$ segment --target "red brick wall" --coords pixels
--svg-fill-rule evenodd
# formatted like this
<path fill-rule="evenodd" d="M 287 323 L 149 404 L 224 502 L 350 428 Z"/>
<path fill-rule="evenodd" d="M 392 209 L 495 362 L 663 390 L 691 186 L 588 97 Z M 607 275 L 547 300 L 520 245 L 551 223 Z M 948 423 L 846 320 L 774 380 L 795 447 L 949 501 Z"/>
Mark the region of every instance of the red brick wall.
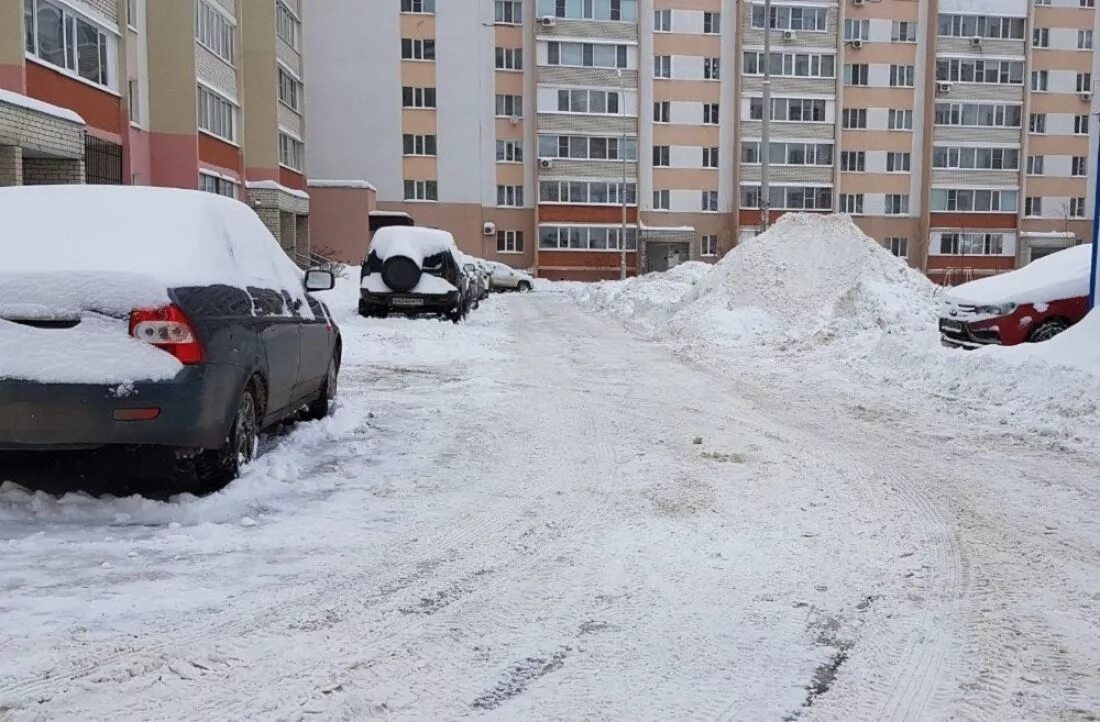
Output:
<path fill-rule="evenodd" d="M 198 133 L 199 159 L 206 163 L 224 168 L 235 169 L 243 178 L 242 155 L 240 148 L 230 143 L 225 142 L 204 133 Z"/>
<path fill-rule="evenodd" d="M 28 95 L 52 104 L 71 109 L 81 115 L 89 127 L 101 130 L 116 135 L 121 135 L 124 115 L 119 97 L 36 63 L 28 61 L 26 65 L 26 82 Z"/>
<path fill-rule="evenodd" d="M 582 223 L 617 224 L 622 222 L 622 206 L 554 205 L 539 205 L 539 223 Z M 636 207 L 627 207 L 627 224 L 636 224 L 638 215 Z"/>

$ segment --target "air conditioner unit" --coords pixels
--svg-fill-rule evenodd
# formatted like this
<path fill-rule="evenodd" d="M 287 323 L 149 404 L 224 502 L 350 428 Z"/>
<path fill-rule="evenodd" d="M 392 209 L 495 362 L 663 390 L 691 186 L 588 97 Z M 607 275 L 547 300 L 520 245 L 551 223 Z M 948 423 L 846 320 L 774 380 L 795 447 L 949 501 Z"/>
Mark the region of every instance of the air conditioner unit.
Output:
<path fill-rule="evenodd" d="M 496 232 L 496 228 L 495 223 L 491 222 L 485 222 L 483 225 L 483 236 L 495 236 Z"/>
<path fill-rule="evenodd" d="M 849 44 L 851 48 L 855 49 L 859 49 L 863 47 L 863 41 L 858 39 L 852 40 Z"/>
<path fill-rule="evenodd" d="M 540 158 L 539 161 L 539 167 L 542 169 L 549 169 L 553 167 L 553 160 L 549 158 Z"/>
<path fill-rule="evenodd" d="M 544 16 L 539 19 L 540 26 L 545 27 L 556 27 L 556 18 L 553 16 Z"/>
<path fill-rule="evenodd" d="M 852 0 L 852 4 L 856 6 L 862 6 L 866 4 L 866 0 Z"/>
<path fill-rule="evenodd" d="M 797 39 L 797 33 L 792 30 L 785 30 L 783 33 L 784 40 L 793 40 Z"/>
<path fill-rule="evenodd" d="M 1079 93 L 1079 97 L 1081 101 L 1088 102 L 1092 101 L 1092 93 L 1087 91 Z"/>
<path fill-rule="evenodd" d="M 521 116 L 515 115 L 511 115 L 509 120 L 512 125 L 519 125 L 522 119 Z"/>
<path fill-rule="evenodd" d="M 948 82 L 937 82 L 936 87 L 937 94 L 942 95 L 947 95 L 950 93 L 954 83 Z"/>
<path fill-rule="evenodd" d="M 970 39 L 970 44 L 973 46 L 981 46 L 983 40 L 980 36 L 975 36 Z"/>

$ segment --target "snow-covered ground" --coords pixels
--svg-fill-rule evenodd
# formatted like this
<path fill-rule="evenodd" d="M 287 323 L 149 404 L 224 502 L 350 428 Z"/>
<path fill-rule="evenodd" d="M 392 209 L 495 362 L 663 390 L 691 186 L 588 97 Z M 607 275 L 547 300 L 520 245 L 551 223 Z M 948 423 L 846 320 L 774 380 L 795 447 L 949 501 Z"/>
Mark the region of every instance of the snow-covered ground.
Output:
<path fill-rule="evenodd" d="M 340 409 L 330 420 L 296 426 L 221 494 L 163 502 L 34 494 L 8 483 L 0 492 L 0 720 L 717 720 L 1086 720 L 1100 715 L 1100 532 L 1096 451 L 1085 444 L 1062 449 L 1009 427 L 1002 434 L 976 428 L 949 403 L 911 403 L 915 396 L 824 366 L 801 344 L 691 345 L 677 320 L 659 344 L 554 292 L 492 297 L 466 324 L 357 318 L 353 283 L 343 283 L 331 301 L 346 338 Z M 654 319 L 699 268 L 673 274 L 657 298 L 640 292 L 631 304 Z M 895 319 L 902 311 L 877 303 L 871 278 L 867 298 L 847 298 Z M 847 334 L 847 327 L 805 318 L 823 334 Z M 737 313 L 750 326 L 770 319 Z"/>

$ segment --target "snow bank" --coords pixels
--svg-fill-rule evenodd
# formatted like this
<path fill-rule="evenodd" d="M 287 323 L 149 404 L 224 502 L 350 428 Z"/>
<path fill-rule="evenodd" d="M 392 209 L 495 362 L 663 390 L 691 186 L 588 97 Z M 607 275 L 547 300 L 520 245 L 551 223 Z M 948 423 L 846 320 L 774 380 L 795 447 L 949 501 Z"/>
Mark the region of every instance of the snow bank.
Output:
<path fill-rule="evenodd" d="M 947 298 L 953 301 L 978 305 L 987 305 L 1011 302 L 1018 304 L 1046 303 L 1055 300 L 1087 296 L 1089 292 L 1092 249 L 1091 245 L 1087 244 L 1063 250 L 1037 260 L 1011 274 L 1003 274 L 977 280 L 956 287 L 948 293 Z"/>
<path fill-rule="evenodd" d="M 562 282 L 553 286 L 562 288 L 586 305 L 603 310 L 624 320 L 643 331 L 652 331 L 653 327 L 665 321 L 677 305 L 692 288 L 712 268 L 709 264 L 698 262 L 688 262 L 679 265 L 667 272 L 629 278 L 624 281 L 604 281 L 591 284 Z"/>

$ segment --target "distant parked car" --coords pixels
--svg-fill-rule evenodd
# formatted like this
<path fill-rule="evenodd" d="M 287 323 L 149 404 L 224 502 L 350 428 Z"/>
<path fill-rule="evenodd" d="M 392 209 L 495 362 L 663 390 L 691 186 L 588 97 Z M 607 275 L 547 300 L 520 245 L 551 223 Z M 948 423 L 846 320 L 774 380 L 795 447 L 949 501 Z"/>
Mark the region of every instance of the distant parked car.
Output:
<path fill-rule="evenodd" d="M 361 315 L 383 318 L 393 313 L 409 315 L 432 314 L 447 318 L 457 323 L 467 315 L 473 303 L 469 290 L 469 280 L 462 266 L 461 256 L 451 234 L 441 230 L 404 226 L 390 226 L 378 230 L 373 237 L 367 257 L 362 266 L 359 311 Z"/>
<path fill-rule="evenodd" d="M 1057 252 L 1011 272 L 970 282 L 951 289 L 946 296 L 939 324 L 943 344 L 952 347 L 972 348 L 993 344 L 1009 346 L 1027 342 L 1045 341 L 1060 333 L 1083 318 L 1088 310 L 1089 277 L 1091 266 L 1091 245 L 1082 245 Z"/>
<path fill-rule="evenodd" d="M 526 272 L 512 268 L 502 263 L 488 261 L 491 273 L 491 288 L 495 291 L 513 291 L 528 292 L 534 289 L 533 278 Z"/>
<path fill-rule="evenodd" d="M 38 451 L 135 446 L 151 452 L 204 487 L 225 485 L 256 453 L 259 432 L 304 410 L 312 418 L 325 417 L 336 394 L 342 347 L 340 333 L 325 305 L 308 292 L 331 289 L 335 280 L 329 271 L 300 272 L 251 209 L 236 200 L 197 191 L 141 187 L 77 186 L 33 186 L 0 188 L 0 259 L 0 450 Z"/>

